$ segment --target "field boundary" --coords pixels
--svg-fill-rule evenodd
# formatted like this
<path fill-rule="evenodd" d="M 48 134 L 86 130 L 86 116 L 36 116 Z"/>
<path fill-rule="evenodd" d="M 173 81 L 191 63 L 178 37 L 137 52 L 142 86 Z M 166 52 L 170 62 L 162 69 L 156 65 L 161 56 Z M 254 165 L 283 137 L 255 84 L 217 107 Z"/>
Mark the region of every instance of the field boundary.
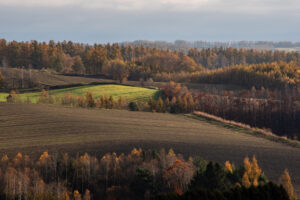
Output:
<path fill-rule="evenodd" d="M 280 143 L 288 145 L 296 148 L 300 148 L 300 142 L 283 137 L 278 136 L 269 131 L 267 131 L 263 129 L 250 127 L 249 125 L 243 124 L 238 122 L 227 120 L 226 120 L 222 118 L 199 111 L 195 111 L 194 113 L 189 114 L 185 114 L 187 117 L 202 121 L 204 121 L 211 124 L 221 126 L 225 128 L 241 132 L 258 137 L 260 137 L 271 141 Z"/>

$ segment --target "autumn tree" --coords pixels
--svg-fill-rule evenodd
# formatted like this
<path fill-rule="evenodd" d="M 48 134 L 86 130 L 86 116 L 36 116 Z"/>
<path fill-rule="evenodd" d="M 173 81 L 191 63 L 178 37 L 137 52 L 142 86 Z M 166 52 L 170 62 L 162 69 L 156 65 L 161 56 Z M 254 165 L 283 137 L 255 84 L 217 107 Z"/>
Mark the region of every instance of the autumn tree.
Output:
<path fill-rule="evenodd" d="M 260 184 L 260 180 L 262 182 L 266 181 L 263 173 L 258 164 L 257 160 L 255 156 L 253 156 L 252 161 L 252 163 L 247 156 L 244 160 L 244 165 L 245 171 L 243 176 L 242 183 L 245 187 L 250 187 L 248 186 L 252 185 L 256 187 Z"/>
<path fill-rule="evenodd" d="M 118 80 L 120 83 L 125 82 L 129 74 L 128 68 L 125 62 L 121 60 L 113 60 L 108 63 L 108 69 L 106 70 L 106 74 L 113 78 L 114 80 Z"/>
<path fill-rule="evenodd" d="M 94 101 L 93 93 L 89 92 L 88 92 L 86 96 L 86 103 L 87 107 L 92 108 L 96 106 L 95 99 Z"/>
<path fill-rule="evenodd" d="M 225 171 L 227 171 L 227 172 L 232 174 L 233 172 L 233 168 L 230 162 L 228 161 L 226 161 L 225 164 Z"/>
<path fill-rule="evenodd" d="M 280 183 L 281 183 L 288 194 L 291 200 L 296 200 L 297 198 L 296 193 L 295 195 L 294 190 L 291 180 L 291 178 L 287 169 L 285 169 L 280 179 Z"/>
<path fill-rule="evenodd" d="M 85 67 L 80 56 L 75 56 L 74 59 L 74 63 L 72 67 L 73 71 L 76 73 L 80 74 L 84 74 L 85 72 Z"/>
<path fill-rule="evenodd" d="M 251 171 L 257 171 L 257 161 L 246 159 L 245 165 L 237 170 L 227 161 L 224 168 L 219 164 L 210 162 L 209 164 L 199 157 L 190 158 L 186 161 L 181 154 L 176 154 L 171 148 L 167 153 L 163 148 L 158 152 L 155 150 L 145 150 L 134 148 L 129 154 L 106 153 L 99 161 L 97 157 L 85 153 L 82 155 L 77 154 L 75 157 L 70 157 L 66 154 L 60 155 L 50 154 L 46 151 L 36 158 L 32 158 L 19 152 L 15 157 L 11 158 L 4 154 L 0 162 L 0 197 L 7 200 L 18 199 L 36 200 L 40 199 L 67 200 L 73 199 L 78 200 L 103 199 L 156 199 L 156 195 L 161 194 L 165 197 L 169 196 L 168 193 L 172 193 L 169 199 L 189 199 L 193 196 L 197 199 L 199 195 L 205 199 L 225 199 L 221 197 L 224 195 L 228 198 L 233 199 L 237 197 L 244 199 L 255 196 L 260 200 L 289 199 L 287 193 L 284 188 L 291 194 L 293 194 L 290 178 L 286 170 L 281 180 L 284 186 L 279 186 L 267 181 L 255 187 L 251 179 Z M 232 178 L 239 181 L 242 180 L 243 186 L 236 184 Z M 250 166 L 246 171 L 245 166 Z M 198 191 L 205 191 L 203 194 Z"/>
<path fill-rule="evenodd" d="M 169 186 L 173 189 L 175 193 L 180 195 L 186 190 L 191 179 L 193 175 L 194 171 L 193 167 L 189 165 L 190 164 L 180 160 L 175 160 L 172 166 L 167 169 L 164 173 L 164 179 L 166 179 L 168 183 Z"/>

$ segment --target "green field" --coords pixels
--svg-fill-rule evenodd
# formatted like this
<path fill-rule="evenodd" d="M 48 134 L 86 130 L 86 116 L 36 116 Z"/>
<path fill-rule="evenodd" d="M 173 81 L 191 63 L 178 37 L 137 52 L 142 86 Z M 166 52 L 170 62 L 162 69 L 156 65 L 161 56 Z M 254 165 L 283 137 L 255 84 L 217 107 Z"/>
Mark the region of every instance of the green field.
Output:
<path fill-rule="evenodd" d="M 0 93 L 0 102 L 5 102 L 6 100 L 7 95 L 8 97 L 8 93 Z"/>
<path fill-rule="evenodd" d="M 92 85 L 94 86 L 89 85 L 83 86 L 73 87 L 61 89 L 56 89 L 48 91 L 51 96 L 60 98 L 67 95 L 69 92 L 73 97 L 85 95 L 89 92 L 92 92 L 95 98 L 98 98 L 105 95 L 112 96 L 116 100 L 121 96 L 128 101 L 147 101 L 151 97 L 157 98 L 160 94 L 159 90 L 140 87 L 129 86 L 113 84 L 105 84 L 101 85 Z M 41 95 L 41 92 L 31 92 L 27 93 L 19 94 L 20 99 L 23 103 L 28 97 L 32 103 L 36 103 Z M 5 103 L 8 93 L 0 93 L 0 101 Z"/>

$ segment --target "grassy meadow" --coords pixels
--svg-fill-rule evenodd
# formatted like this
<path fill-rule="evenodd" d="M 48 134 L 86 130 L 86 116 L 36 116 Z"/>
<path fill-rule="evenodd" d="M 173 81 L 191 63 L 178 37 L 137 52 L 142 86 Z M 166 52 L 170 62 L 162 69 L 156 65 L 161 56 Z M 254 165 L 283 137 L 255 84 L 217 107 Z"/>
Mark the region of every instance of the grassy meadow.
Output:
<path fill-rule="evenodd" d="M 73 97 L 82 96 L 87 94 L 87 92 L 93 92 L 94 98 L 98 98 L 105 95 L 112 96 L 116 100 L 121 96 L 128 101 L 147 101 L 151 97 L 157 98 L 160 94 L 159 90 L 140 87 L 129 86 L 114 84 L 104 84 L 100 85 L 90 85 L 58 89 L 49 90 L 48 92 L 51 96 L 60 98 L 65 96 L 70 93 Z M 19 97 L 22 102 L 26 102 L 28 97 L 32 103 L 37 103 L 40 96 L 42 92 L 30 92 L 28 93 L 19 94 Z M 5 102 L 8 95 L 8 93 L 0 93 L 0 102 Z"/>

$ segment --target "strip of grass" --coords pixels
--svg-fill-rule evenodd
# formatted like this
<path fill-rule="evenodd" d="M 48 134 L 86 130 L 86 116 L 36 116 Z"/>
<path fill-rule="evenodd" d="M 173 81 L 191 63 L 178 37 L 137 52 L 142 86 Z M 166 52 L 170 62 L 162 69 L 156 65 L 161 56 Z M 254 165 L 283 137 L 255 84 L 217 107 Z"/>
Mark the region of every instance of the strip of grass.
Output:
<path fill-rule="evenodd" d="M 140 87 L 128 86 L 113 84 L 105 84 L 101 85 L 93 85 L 79 86 L 67 88 L 57 89 L 47 91 L 51 96 L 61 98 L 69 93 L 74 97 L 85 95 L 89 92 L 93 92 L 94 98 L 98 98 L 105 95 L 112 96 L 116 100 L 122 96 L 124 98 L 128 101 L 140 101 L 138 102 L 144 101 L 144 102 L 148 101 L 150 97 L 157 99 L 161 94 L 160 90 Z M 20 100 L 24 102 L 29 98 L 32 103 L 37 103 L 38 100 L 42 92 L 30 92 L 28 93 L 19 94 Z M 5 102 L 8 95 L 8 93 L 0 93 L 0 102 Z"/>
<path fill-rule="evenodd" d="M 6 93 L 0 93 L 0 102 L 5 102 L 6 101 L 6 97 L 10 94 Z"/>
<path fill-rule="evenodd" d="M 202 121 L 215 125 L 221 126 L 232 130 L 245 133 L 251 135 L 263 138 L 272 141 L 281 143 L 286 144 L 293 147 L 300 148 L 300 144 L 296 142 L 278 137 L 269 135 L 267 135 L 254 131 L 244 128 L 232 124 L 228 124 L 224 122 L 223 122 L 213 119 L 204 116 L 200 116 L 195 114 L 185 114 L 185 116 Z"/>

